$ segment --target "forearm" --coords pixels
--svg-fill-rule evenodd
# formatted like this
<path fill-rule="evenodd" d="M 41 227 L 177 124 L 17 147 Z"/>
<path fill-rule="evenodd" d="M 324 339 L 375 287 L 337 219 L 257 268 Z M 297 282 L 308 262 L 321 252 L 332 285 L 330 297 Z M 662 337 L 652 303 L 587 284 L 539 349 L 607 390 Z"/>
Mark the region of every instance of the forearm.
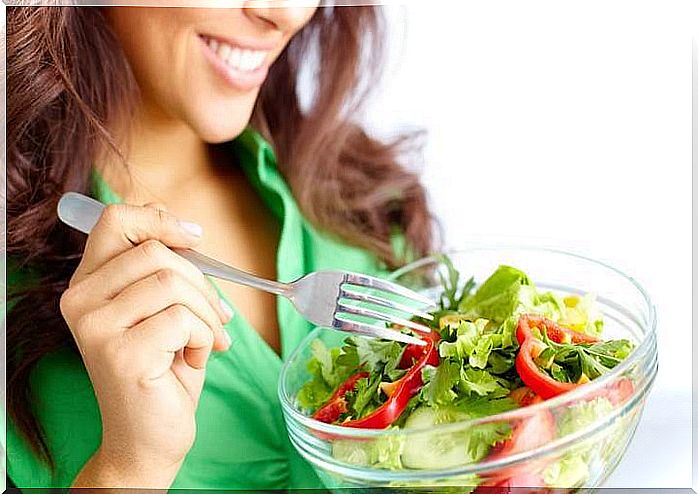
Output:
<path fill-rule="evenodd" d="M 129 488 L 161 490 L 170 488 L 182 463 L 164 467 L 144 460 L 131 457 L 127 454 L 121 454 L 117 457 L 105 454 L 102 450 L 98 450 L 85 465 L 74 481 L 72 488 L 78 489 L 82 492 L 89 488 L 99 488 L 99 494 L 110 494 L 104 488 L 113 488 L 115 493 L 120 489 Z"/>

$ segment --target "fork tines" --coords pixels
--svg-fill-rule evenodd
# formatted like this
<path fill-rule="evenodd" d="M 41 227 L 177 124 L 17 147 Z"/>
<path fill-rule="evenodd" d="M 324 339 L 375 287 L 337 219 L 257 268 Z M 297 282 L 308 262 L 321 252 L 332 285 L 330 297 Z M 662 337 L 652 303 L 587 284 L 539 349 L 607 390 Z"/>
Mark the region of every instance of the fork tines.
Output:
<path fill-rule="evenodd" d="M 373 288 L 385 292 L 400 296 L 413 302 L 420 304 L 425 308 L 435 308 L 435 303 L 431 299 L 398 284 L 367 275 L 354 273 L 346 273 L 345 278 L 345 283 L 361 287 Z"/>
<path fill-rule="evenodd" d="M 431 328 L 409 319 L 415 316 L 431 321 L 434 317 L 425 310 L 435 305 L 431 300 L 402 286 L 377 278 L 360 274 L 348 273 L 340 287 L 335 315 L 335 319 L 344 329 L 389 339 L 398 339 L 402 341 L 422 345 L 423 341 L 402 333 L 398 330 L 364 323 L 364 320 L 375 320 L 412 330 L 422 334 L 431 332 Z M 375 310 L 379 308 L 391 309 L 392 313 Z M 397 296 L 405 300 L 399 302 L 389 295 Z M 370 288 L 372 293 L 356 290 Z M 401 338 L 395 338 L 399 334 Z"/>
<path fill-rule="evenodd" d="M 425 341 L 403 333 L 399 331 L 373 325 L 360 323 L 355 321 L 351 321 L 341 318 L 341 312 L 334 317 L 332 326 L 336 329 L 364 335 L 402 342 L 408 344 L 412 344 L 420 346 L 426 345 Z"/>

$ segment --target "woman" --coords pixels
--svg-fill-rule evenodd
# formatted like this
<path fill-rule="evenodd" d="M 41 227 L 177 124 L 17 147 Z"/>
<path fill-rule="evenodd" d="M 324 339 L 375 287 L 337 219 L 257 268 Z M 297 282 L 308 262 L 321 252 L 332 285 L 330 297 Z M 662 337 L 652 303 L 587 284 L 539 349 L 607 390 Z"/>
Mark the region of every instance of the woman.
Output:
<path fill-rule="evenodd" d="M 275 390 L 282 361 L 311 328 L 284 300 L 222 282 L 215 285 L 167 247 L 190 247 L 261 276 L 289 281 L 316 269 L 340 268 L 379 274 L 431 248 L 430 217 L 418 178 L 399 166 L 400 143 L 382 144 L 350 121 L 366 92 L 360 75 L 379 64 L 380 18 L 375 8 L 275 7 L 257 0 L 240 9 L 20 7 L 7 8 L 8 156 L 8 476 L 17 487 L 285 488 L 318 486 L 318 478 L 288 442 Z M 88 239 L 57 222 L 55 208 L 61 193 L 80 190 L 110 204 Z M 298 98 L 301 64 L 316 55 L 319 68 L 308 102 Z"/>

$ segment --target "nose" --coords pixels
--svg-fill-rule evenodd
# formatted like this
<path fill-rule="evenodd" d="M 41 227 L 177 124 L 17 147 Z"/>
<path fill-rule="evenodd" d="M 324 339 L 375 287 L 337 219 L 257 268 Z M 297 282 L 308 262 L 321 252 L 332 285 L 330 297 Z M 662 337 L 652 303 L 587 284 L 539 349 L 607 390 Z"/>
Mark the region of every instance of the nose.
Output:
<path fill-rule="evenodd" d="M 245 12 L 249 15 L 267 23 L 282 31 L 294 30 L 299 28 L 307 22 L 317 7 L 321 0 L 246 0 L 244 3 Z"/>

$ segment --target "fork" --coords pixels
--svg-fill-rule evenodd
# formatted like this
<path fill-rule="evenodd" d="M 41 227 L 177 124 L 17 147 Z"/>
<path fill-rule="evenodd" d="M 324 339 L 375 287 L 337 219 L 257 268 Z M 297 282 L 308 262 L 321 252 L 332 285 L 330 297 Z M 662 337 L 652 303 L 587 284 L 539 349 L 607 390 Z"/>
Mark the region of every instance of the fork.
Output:
<path fill-rule="evenodd" d="M 411 329 L 419 334 L 429 333 L 431 329 L 410 319 L 415 316 L 428 320 L 434 319 L 426 310 L 435 306 L 433 301 L 424 296 L 395 283 L 363 274 L 343 271 L 321 271 L 310 273 L 290 283 L 285 283 L 264 279 L 238 269 L 191 249 L 172 249 L 177 253 L 188 260 L 206 275 L 240 284 L 287 298 L 301 315 L 316 326 L 327 327 L 342 331 L 418 345 L 426 345 L 423 340 L 387 327 L 385 323 Z M 68 192 L 61 197 L 57 209 L 58 216 L 63 223 L 88 235 L 101 216 L 106 205 L 87 196 L 74 192 Z M 387 313 L 379 309 L 391 309 L 394 313 Z M 369 323 L 380 321 L 384 326 Z M 395 296 L 400 297 L 402 301 L 394 300 Z"/>

